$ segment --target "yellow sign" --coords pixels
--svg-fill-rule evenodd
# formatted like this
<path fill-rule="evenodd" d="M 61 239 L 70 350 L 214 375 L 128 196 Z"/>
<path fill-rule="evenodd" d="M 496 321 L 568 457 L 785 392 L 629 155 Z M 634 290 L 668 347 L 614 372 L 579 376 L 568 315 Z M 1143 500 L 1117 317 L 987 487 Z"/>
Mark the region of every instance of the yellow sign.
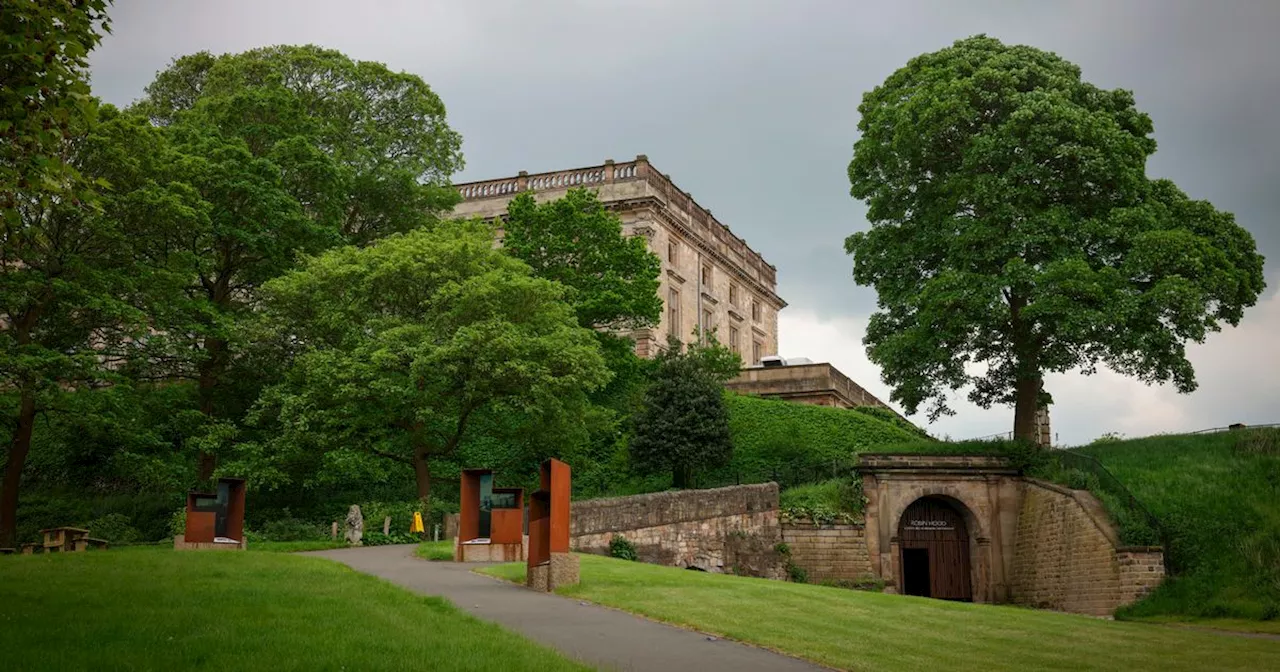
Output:
<path fill-rule="evenodd" d="M 410 531 L 412 533 L 424 533 L 425 531 L 423 521 L 420 512 L 415 512 Z"/>

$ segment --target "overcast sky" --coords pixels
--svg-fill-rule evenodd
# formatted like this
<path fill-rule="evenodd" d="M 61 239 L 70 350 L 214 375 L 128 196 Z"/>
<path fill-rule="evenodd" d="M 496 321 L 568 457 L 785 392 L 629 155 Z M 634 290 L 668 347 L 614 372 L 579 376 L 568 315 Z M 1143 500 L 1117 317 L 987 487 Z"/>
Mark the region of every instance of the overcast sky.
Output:
<path fill-rule="evenodd" d="M 1280 422 L 1280 228 L 1280 128 L 1280 1 L 858 2 L 847 0 L 455 0 L 115 0 L 112 33 L 92 55 L 93 87 L 107 101 L 125 106 L 173 58 L 196 51 L 233 52 L 273 44 L 316 44 L 422 76 L 446 102 L 449 124 L 463 135 L 466 166 L 456 182 L 583 166 L 644 155 L 778 268 L 779 294 L 790 303 L 780 317 L 781 354 L 831 362 L 887 401 L 889 393 L 860 343 L 876 294 L 854 284 L 842 241 L 851 232 L 867 228 L 864 206 L 850 197 L 846 169 L 855 142 L 860 97 L 912 57 L 977 33 L 1049 50 L 1080 65 L 1086 79 L 1100 86 L 1134 90 L 1139 107 L 1153 117 L 1159 149 L 1148 166 L 1151 175 L 1173 178 L 1185 192 L 1236 214 L 1267 256 L 1268 290 L 1240 325 L 1191 348 L 1201 388 L 1189 396 L 1109 374 L 1051 376 L 1046 386 L 1056 399 L 1051 418 L 1060 444 L 1081 444 L 1109 431 L 1135 436 L 1246 423 Z M 930 425 L 922 413 L 912 418 L 935 435 L 968 438 L 1010 430 L 1013 410 L 997 406 L 987 412 L 960 402 L 957 415 Z"/>

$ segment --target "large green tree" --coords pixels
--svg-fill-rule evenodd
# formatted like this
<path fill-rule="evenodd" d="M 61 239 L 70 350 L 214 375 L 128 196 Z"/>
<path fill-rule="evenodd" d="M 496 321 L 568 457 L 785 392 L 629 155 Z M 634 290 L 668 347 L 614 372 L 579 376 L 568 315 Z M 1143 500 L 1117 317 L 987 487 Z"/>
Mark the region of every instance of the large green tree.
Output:
<path fill-rule="evenodd" d="M 85 124 L 93 118 L 97 103 L 90 96 L 86 74 L 88 53 L 100 42 L 103 32 L 110 32 L 106 11 L 108 0 L 10 0 L 0 12 L 0 190 L 0 211 L 9 227 L 19 226 L 18 203 L 29 203 L 35 195 L 83 202 L 92 196 L 67 154 L 69 140 L 84 131 Z"/>
<path fill-rule="evenodd" d="M 477 222 L 450 220 L 428 229 L 393 235 L 364 248 L 343 247 L 308 260 L 303 267 L 268 283 L 266 310 L 273 329 L 287 335 L 298 351 L 285 381 L 266 392 L 259 412 L 277 419 L 282 430 L 266 450 L 280 460 L 297 453 L 320 452 L 340 457 L 360 454 L 411 467 L 423 502 L 430 496 L 432 462 L 452 456 L 480 430 L 517 422 L 533 425 L 579 422 L 586 392 L 605 383 L 609 377 L 591 330 L 578 326 L 561 285 L 531 275 L 528 266 L 493 247 L 494 227 Z"/>
<path fill-rule="evenodd" d="M 0 246 L 0 398 L 11 424 L 0 507 L 0 547 L 12 541 L 20 481 L 33 439 L 37 415 L 76 405 L 66 398 L 90 387 L 128 383 L 132 373 L 149 369 L 157 340 L 153 330 L 172 327 L 157 321 L 183 286 L 185 265 L 165 254 L 156 254 L 156 231 L 199 227 L 205 215 L 200 201 L 191 190 L 152 179 L 167 156 L 158 130 L 119 115 L 110 107 L 103 110 L 101 122 L 64 142 L 66 161 L 81 175 L 99 185 L 91 207 L 64 196 L 20 195 L 14 209 L 18 225 L 7 226 Z"/>
<path fill-rule="evenodd" d="M 202 52 L 178 59 L 159 75 L 131 110 L 164 129 L 184 159 L 176 164 L 172 179 L 192 185 L 209 206 L 209 216 L 200 227 L 174 232 L 168 247 L 195 260 L 194 280 L 189 290 L 189 313 L 195 317 L 190 375 L 196 382 L 199 409 L 212 421 L 201 442 L 198 480 L 212 476 L 218 447 L 226 444 L 240 418 L 271 374 L 261 367 L 271 359 L 249 357 L 241 326 L 254 307 L 261 284 L 293 267 L 297 255 L 349 243 L 363 245 L 389 234 L 411 230 L 431 222 L 455 203 L 458 195 L 448 185 L 449 176 L 462 166 L 459 136 L 446 125 L 444 105 L 428 85 L 415 75 L 393 72 L 381 64 L 352 60 L 341 53 L 312 46 L 278 46 L 218 56 Z"/>
<path fill-rule="evenodd" d="M 591 189 L 571 188 L 563 198 L 537 204 L 531 191 L 515 196 L 508 206 L 508 215 L 503 224 L 503 247 L 511 254 L 527 263 L 538 276 L 558 282 L 570 289 L 568 297 L 582 326 L 597 329 L 627 330 L 652 326 L 658 322 L 662 308 L 659 288 L 660 260 L 648 250 L 643 236 L 624 237 L 620 217 L 606 209 Z"/>
<path fill-rule="evenodd" d="M 594 406 L 589 416 L 590 438 L 573 454 L 578 483 L 585 483 L 597 477 L 607 479 L 615 475 L 609 464 L 616 457 L 625 457 L 626 421 L 638 405 L 638 399 L 649 382 L 653 365 L 635 354 L 635 343 L 627 331 L 654 326 L 659 320 L 663 304 L 659 296 L 661 260 L 649 251 L 644 236 L 625 236 L 620 217 L 602 204 L 592 189 L 572 188 L 561 198 L 537 204 L 531 191 L 518 195 L 509 205 L 504 227 L 503 249 L 528 264 L 536 275 L 566 285 L 580 325 L 595 329 L 607 365 L 613 376 L 609 384 L 590 395 Z"/>
<path fill-rule="evenodd" d="M 741 361 L 738 355 L 718 343 L 712 334 L 686 345 L 670 334 L 666 349 L 658 356 L 654 379 L 645 392 L 641 407 L 631 420 L 633 426 L 628 448 L 633 465 L 642 473 L 670 472 L 676 488 L 690 487 L 695 471 L 724 466 L 732 456 L 732 443 L 729 430 L 728 412 L 724 402 L 724 384 L 741 370 Z"/>
<path fill-rule="evenodd" d="M 867 201 L 870 230 L 850 235 L 845 246 L 853 256 L 855 281 L 876 288 L 880 310 L 872 316 L 864 342 L 894 396 L 911 413 L 928 400 L 931 419 L 948 412 L 947 392 L 971 385 L 970 400 L 986 408 L 995 403 L 1015 405 L 1014 434 L 1031 440 L 1037 407 L 1052 401 L 1042 386 L 1044 373 L 1105 366 L 1152 383 L 1172 382 L 1183 393 L 1197 386 L 1184 347 L 1226 324 L 1235 325 L 1263 289 L 1262 262 L 1251 234 L 1209 203 L 1190 199 L 1169 181 L 1148 179 L 1144 164 L 1155 148 L 1151 118 L 1136 109 L 1130 91 L 1101 89 L 1082 80 L 1078 67 L 1050 53 L 978 35 L 914 59 L 864 96 L 853 158 L 848 170 L 853 196 Z"/>

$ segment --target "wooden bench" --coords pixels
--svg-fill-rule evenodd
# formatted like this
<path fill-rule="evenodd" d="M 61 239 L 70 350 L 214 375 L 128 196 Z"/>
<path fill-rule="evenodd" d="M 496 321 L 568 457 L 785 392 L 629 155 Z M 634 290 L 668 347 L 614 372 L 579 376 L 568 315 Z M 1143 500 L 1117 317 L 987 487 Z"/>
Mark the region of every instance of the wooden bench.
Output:
<path fill-rule="evenodd" d="M 30 543 L 23 543 L 21 546 L 21 554 L 26 555 L 31 555 L 35 554 L 37 548 L 41 548 L 41 544 L 32 542 Z"/>
<path fill-rule="evenodd" d="M 10 555 L 16 552 L 14 548 L 0 548 L 0 555 Z"/>

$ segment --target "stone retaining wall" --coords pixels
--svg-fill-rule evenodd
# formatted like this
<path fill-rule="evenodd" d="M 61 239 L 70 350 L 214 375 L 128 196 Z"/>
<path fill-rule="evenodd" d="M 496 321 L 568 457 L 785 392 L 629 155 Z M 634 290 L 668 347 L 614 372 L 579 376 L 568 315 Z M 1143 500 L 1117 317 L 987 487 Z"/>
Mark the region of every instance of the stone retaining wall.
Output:
<path fill-rule="evenodd" d="M 809 582 L 820 582 L 826 580 L 857 580 L 873 576 L 865 536 L 865 527 L 860 524 L 833 524 L 816 526 L 810 522 L 796 522 L 781 524 L 782 540 L 789 546 L 793 563 L 806 571 Z"/>
<path fill-rule="evenodd" d="M 1018 521 L 1011 587 L 1012 602 L 1028 606 L 1108 617 L 1119 607 L 1133 602 L 1150 592 L 1165 576 L 1160 549 L 1120 547 L 1115 529 L 1101 504 L 1089 493 L 1026 478 Z"/>
<path fill-rule="evenodd" d="M 773 547 L 780 539 L 778 515 L 778 486 L 774 483 L 712 489 L 680 491 L 573 502 L 571 512 L 571 546 L 576 551 L 608 555 L 610 542 L 616 533 L 635 545 L 640 561 L 714 572 L 729 572 L 774 578 L 781 574 Z"/>

